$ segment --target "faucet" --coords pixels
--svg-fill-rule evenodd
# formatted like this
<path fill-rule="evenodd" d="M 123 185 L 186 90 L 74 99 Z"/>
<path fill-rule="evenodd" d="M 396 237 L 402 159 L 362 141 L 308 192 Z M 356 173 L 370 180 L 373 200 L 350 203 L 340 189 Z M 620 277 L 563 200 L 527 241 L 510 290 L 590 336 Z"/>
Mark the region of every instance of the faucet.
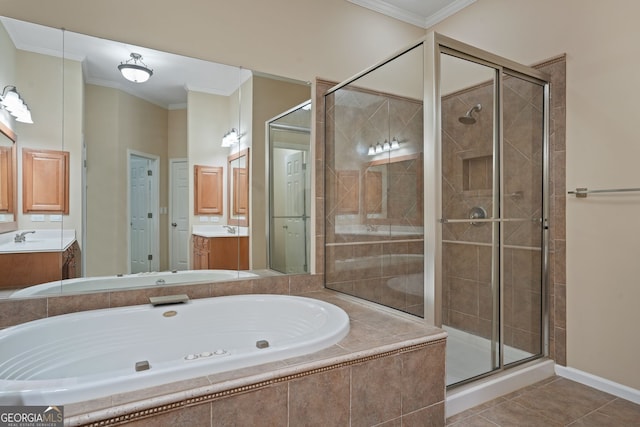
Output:
<path fill-rule="evenodd" d="M 14 242 L 18 243 L 23 242 L 25 242 L 26 238 L 25 234 L 34 233 L 36 232 L 33 230 L 31 231 L 26 231 L 19 233 L 17 233 L 14 239 Z"/>
<path fill-rule="evenodd" d="M 231 234 L 236 234 L 236 227 L 231 226 L 227 225 L 223 225 L 224 228 Z"/>

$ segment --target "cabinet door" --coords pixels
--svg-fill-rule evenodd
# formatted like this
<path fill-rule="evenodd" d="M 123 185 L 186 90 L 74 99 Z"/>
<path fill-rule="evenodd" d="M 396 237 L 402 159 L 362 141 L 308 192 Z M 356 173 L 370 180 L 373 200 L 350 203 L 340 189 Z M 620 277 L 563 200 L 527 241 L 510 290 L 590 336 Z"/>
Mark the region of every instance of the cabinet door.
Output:
<path fill-rule="evenodd" d="M 209 268 L 214 269 L 237 270 L 245 270 L 249 268 L 249 258 L 248 249 L 249 237 L 228 237 L 210 238 Z"/>
<path fill-rule="evenodd" d="M 0 146 L 0 212 L 13 213 L 14 195 L 14 174 L 15 166 L 14 145 L 10 146 Z"/>
<path fill-rule="evenodd" d="M 49 150 L 32 150 L 26 148 L 22 150 L 23 168 L 23 213 L 38 212 L 44 212 L 69 214 L 69 152 Z"/>
<path fill-rule="evenodd" d="M 209 239 L 199 236 L 193 235 L 193 270 L 205 269 L 209 269 Z"/>
<path fill-rule="evenodd" d="M 194 181 L 195 195 L 195 215 L 201 215 L 214 214 L 223 215 L 223 167 L 195 165 L 194 169 L 195 177 Z"/>

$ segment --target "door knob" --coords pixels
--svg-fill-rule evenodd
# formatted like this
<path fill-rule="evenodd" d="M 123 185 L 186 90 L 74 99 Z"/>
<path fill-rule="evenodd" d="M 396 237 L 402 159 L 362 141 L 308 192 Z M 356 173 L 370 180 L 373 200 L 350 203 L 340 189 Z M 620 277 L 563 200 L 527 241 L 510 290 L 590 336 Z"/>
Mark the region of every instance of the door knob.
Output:
<path fill-rule="evenodd" d="M 177 223 L 174 222 L 172 223 L 171 224 L 172 227 L 177 227 Z"/>

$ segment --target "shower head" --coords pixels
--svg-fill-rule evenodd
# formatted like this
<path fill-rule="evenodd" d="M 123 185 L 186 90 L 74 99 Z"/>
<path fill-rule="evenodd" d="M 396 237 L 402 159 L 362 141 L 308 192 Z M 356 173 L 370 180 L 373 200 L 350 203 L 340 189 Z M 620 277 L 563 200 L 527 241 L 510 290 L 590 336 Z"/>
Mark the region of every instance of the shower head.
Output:
<path fill-rule="evenodd" d="M 458 118 L 459 122 L 463 124 L 468 125 L 475 124 L 476 120 L 472 115 L 473 111 L 477 112 L 481 111 L 482 107 L 482 105 L 478 103 L 479 104 L 477 104 L 467 111 L 465 115 Z"/>

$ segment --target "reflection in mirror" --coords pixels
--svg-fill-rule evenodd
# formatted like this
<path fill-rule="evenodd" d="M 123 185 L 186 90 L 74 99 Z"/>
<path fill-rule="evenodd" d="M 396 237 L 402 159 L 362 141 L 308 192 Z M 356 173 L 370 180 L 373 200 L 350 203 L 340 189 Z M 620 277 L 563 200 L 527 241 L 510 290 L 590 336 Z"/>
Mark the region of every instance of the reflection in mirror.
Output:
<path fill-rule="evenodd" d="M 197 268 L 196 257 L 204 259 L 195 247 L 196 237 L 205 238 L 206 250 L 214 248 L 211 238 L 230 235 L 224 226 L 248 225 L 251 217 L 262 218 L 243 230 L 252 260 L 250 264 L 234 260 L 232 270 L 267 270 L 264 226 L 266 222 L 264 178 L 265 174 L 264 121 L 310 97 L 308 84 L 228 66 L 0 17 L 0 46 L 2 57 L 11 59 L 0 63 L 1 82 L 23 87 L 36 123 L 30 129 L 19 127 L 18 160 L 21 147 L 68 151 L 70 164 L 69 215 L 16 215 L 22 229 L 57 230 L 57 241 L 63 240 L 66 249 L 78 248 L 66 255 L 74 259 L 76 268 L 63 270 L 95 279 L 85 287 L 82 281 L 64 291 L 55 281 L 65 277 L 58 266 L 57 276 L 48 283 L 46 294 L 87 292 L 109 289 L 114 279 L 126 279 L 118 288 L 151 286 L 175 282 L 181 271 Z M 236 206 L 223 206 L 220 212 L 196 214 L 194 210 L 194 164 L 222 168 L 224 180 L 229 178 L 228 156 L 250 146 L 253 154 L 236 168 L 235 180 L 248 190 L 223 195 L 223 201 L 235 194 Z M 153 73 L 148 81 L 141 83 L 128 82 L 119 72 L 118 65 L 130 58 L 132 53 L 140 54 Z M 230 147 L 221 146 L 222 137 L 232 128 L 237 128 L 242 136 L 240 144 Z M 211 281 L 214 274 L 205 268 L 208 273 L 184 277 L 187 282 Z M 36 82 L 32 91 L 20 83 L 26 80 Z M 169 280 L 155 271 L 175 271 Z M 35 285 L 47 280 L 36 280 L 16 287 Z M 140 275 L 146 276 L 146 283 L 136 281 Z M 249 275 L 235 271 L 233 278 Z M 46 68 L 47 79 L 40 78 Z M 17 207 L 22 202 L 18 191 Z M 221 187 L 228 192 L 228 182 Z"/>
<path fill-rule="evenodd" d="M 310 260 L 310 240 L 311 184 L 309 161 L 311 114 L 311 102 L 308 101 L 267 122 L 269 138 L 269 166 L 272 171 L 269 177 L 270 198 L 269 227 L 269 267 L 273 270 L 290 274 L 308 273 Z"/>
<path fill-rule="evenodd" d="M 229 185 L 228 190 L 228 224 L 246 227 L 249 225 L 248 213 L 249 209 L 249 149 L 247 148 L 228 157 L 228 181 Z"/>
<path fill-rule="evenodd" d="M 389 225 L 406 226 L 420 223 L 422 218 L 422 199 L 423 195 L 422 186 L 422 157 L 421 153 L 387 158 L 374 161 L 368 163 L 362 173 L 363 189 L 362 212 L 363 216 L 362 223 L 382 225 Z"/>
<path fill-rule="evenodd" d="M 331 91 L 325 97 L 326 168 L 325 173 L 325 282 L 327 287 L 424 317 L 424 270 L 423 187 L 422 160 L 424 131 L 423 126 L 423 74 L 424 54 L 422 45 L 418 45 L 395 58 Z"/>
<path fill-rule="evenodd" d="M 0 121 L 0 232 L 7 232 L 17 230 L 17 222 L 15 218 L 16 196 L 17 191 L 16 187 L 17 177 L 16 150 L 15 146 L 16 138 L 15 133 Z"/>
<path fill-rule="evenodd" d="M 0 268 L 2 280 L 2 296 L 9 295 L 13 289 L 45 281 L 57 281 L 69 274 L 78 274 L 74 262 L 77 251 L 75 229 L 81 227 L 79 210 L 64 212 L 56 211 L 28 212 L 29 203 L 25 204 L 22 157 L 25 150 L 50 151 L 72 151 L 75 156 L 79 153 L 81 130 L 77 120 L 81 101 L 80 92 L 71 89 L 78 80 L 80 67 L 62 57 L 63 32 L 36 25 L 31 26 L 30 38 L 24 39 L 17 36 L 22 22 L 0 17 L 0 88 L 12 86 L 28 106 L 33 120 L 27 120 L 8 113 L 4 107 L 0 108 L 0 121 L 18 137 L 15 144 L 16 165 L 14 179 L 14 199 L 11 232 L 5 229 L 7 223 L 0 228 L 0 242 L 2 246 L 0 257 Z M 69 194 L 74 194 L 69 200 L 70 207 L 80 207 L 80 163 L 68 170 L 73 181 Z M 45 198 L 49 197 L 40 184 L 49 182 L 40 174 L 29 174 L 40 182 L 29 187 L 30 196 L 37 192 Z M 46 47 L 41 50 L 31 49 L 32 40 L 41 37 L 46 39 Z M 71 119 L 64 124 L 62 118 L 66 112 Z M 63 76 L 65 84 L 69 84 L 69 90 L 63 90 Z"/>

